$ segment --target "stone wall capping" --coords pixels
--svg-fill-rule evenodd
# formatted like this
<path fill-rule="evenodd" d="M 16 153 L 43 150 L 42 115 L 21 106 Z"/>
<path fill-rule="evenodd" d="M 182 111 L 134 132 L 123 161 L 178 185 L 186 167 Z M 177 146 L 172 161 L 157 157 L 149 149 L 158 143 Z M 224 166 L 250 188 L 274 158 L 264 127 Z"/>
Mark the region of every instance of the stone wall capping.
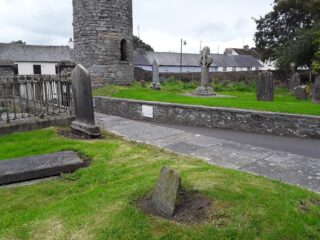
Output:
<path fill-rule="evenodd" d="M 212 128 L 225 129 L 263 134 L 286 136 L 304 137 L 320 138 L 320 116 L 284 113 L 250 110 L 219 107 L 212 107 L 171 103 L 124 99 L 108 97 L 95 97 L 96 111 L 105 114 L 123 117 L 129 119 L 173 124 Z"/>

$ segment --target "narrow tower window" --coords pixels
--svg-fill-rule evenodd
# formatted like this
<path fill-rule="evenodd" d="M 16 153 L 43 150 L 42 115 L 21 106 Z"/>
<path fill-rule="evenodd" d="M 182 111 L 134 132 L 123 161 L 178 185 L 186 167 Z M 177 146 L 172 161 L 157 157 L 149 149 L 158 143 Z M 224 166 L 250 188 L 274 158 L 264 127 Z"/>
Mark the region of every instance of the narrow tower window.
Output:
<path fill-rule="evenodd" d="M 121 47 L 120 49 L 121 53 L 121 61 L 127 61 L 128 59 L 128 54 L 127 43 L 125 39 L 124 39 L 122 40 L 121 41 L 121 45 L 120 43 Z"/>

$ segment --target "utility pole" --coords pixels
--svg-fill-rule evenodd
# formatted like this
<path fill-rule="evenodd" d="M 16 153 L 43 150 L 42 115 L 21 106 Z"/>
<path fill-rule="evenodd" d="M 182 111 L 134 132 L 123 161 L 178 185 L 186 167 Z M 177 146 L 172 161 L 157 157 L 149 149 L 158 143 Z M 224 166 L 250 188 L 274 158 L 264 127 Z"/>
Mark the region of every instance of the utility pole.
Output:
<path fill-rule="evenodd" d="M 180 59 L 180 80 L 182 80 L 182 69 L 183 61 L 182 63 L 183 53 L 183 45 L 187 45 L 187 43 L 185 39 L 184 41 L 181 37 L 181 44 Z"/>

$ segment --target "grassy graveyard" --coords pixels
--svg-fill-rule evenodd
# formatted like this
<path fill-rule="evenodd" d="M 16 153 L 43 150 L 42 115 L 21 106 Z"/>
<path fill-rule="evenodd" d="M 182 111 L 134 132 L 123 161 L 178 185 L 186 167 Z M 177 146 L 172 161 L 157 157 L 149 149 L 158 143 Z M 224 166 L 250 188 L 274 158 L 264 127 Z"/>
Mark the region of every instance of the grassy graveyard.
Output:
<path fill-rule="evenodd" d="M 63 175 L 60 179 L 45 181 L 34 185 L 8 189 L 0 188 L 0 239 L 142 239 L 293 239 L 318 239 L 320 234 L 320 196 L 300 188 L 248 174 L 209 165 L 201 161 L 177 155 L 144 145 L 129 142 L 105 133 L 105 139 L 95 140 L 74 140 L 60 136 L 55 128 L 14 134 L 0 137 L 0 160 L 67 150 L 73 150 L 92 160 L 91 165 L 70 175 Z M 198 191 L 212 201 L 212 208 L 208 222 L 203 224 L 184 224 L 172 222 L 145 214 L 135 206 L 136 200 L 152 190 L 155 185 L 160 170 L 165 164 L 181 173 L 183 185 L 188 189 Z M 138 85 L 132 88 L 139 90 Z"/>
<path fill-rule="evenodd" d="M 239 83 L 235 84 L 229 83 L 219 83 L 214 86 L 215 90 L 219 94 L 230 96 L 225 98 L 206 98 L 187 96 L 185 94 L 190 93 L 197 88 L 197 83 L 193 82 L 189 83 L 183 83 L 174 79 L 171 79 L 162 85 L 162 91 L 151 90 L 147 82 L 147 87 L 143 88 L 140 83 L 137 82 L 128 87 L 109 85 L 94 91 L 94 96 L 106 96 L 139 100 L 156 101 L 162 102 L 186 104 L 233 108 L 256 110 L 287 113 L 297 114 L 320 115 L 320 105 L 311 103 L 311 100 L 297 100 L 287 89 L 279 88 L 275 90 L 275 98 L 273 102 L 258 102 L 256 99 L 256 91 L 255 85 L 251 84 Z"/>

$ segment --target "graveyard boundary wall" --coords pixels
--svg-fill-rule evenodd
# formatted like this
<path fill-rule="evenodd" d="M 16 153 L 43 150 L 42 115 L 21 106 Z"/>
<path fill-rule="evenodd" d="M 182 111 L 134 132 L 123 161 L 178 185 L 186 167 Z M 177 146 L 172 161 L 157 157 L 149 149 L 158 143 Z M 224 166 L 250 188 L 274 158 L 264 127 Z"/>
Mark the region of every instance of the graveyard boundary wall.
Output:
<path fill-rule="evenodd" d="M 72 121 L 74 118 L 69 115 L 64 115 L 66 116 L 57 116 L 45 117 L 44 119 L 36 118 L 24 119 L 20 119 L 11 123 L 0 124 L 0 136 L 6 135 L 17 132 L 21 132 L 28 131 L 45 128 L 53 126 L 59 126 L 64 127 L 70 125 Z"/>
<path fill-rule="evenodd" d="M 167 123 L 200 127 L 226 129 L 249 132 L 285 136 L 305 137 L 320 138 L 320 116 L 315 116 L 291 114 L 256 111 L 216 107 L 212 107 L 189 105 L 166 103 L 121 99 L 106 97 L 95 97 L 95 104 L 97 112 L 126 118 L 136 120 L 141 120 L 162 123 Z"/>

